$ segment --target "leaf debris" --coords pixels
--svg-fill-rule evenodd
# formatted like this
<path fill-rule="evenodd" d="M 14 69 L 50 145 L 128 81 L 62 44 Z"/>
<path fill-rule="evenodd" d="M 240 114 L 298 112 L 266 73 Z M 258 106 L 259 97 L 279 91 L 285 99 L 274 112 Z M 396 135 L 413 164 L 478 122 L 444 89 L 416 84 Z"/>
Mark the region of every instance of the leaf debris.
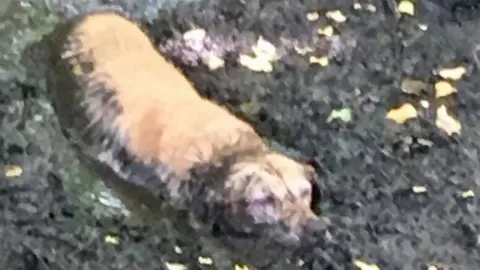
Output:
<path fill-rule="evenodd" d="M 335 119 L 338 119 L 344 122 L 350 122 L 352 118 L 352 113 L 350 109 L 348 108 L 343 108 L 339 110 L 333 110 L 327 119 L 327 123 L 328 123 Z"/>
<path fill-rule="evenodd" d="M 405 103 L 400 107 L 396 109 L 391 109 L 387 114 L 387 118 L 392 120 L 398 123 L 403 123 L 412 118 L 416 118 L 418 115 L 417 111 L 414 107 L 414 106 L 409 103 Z"/>
<path fill-rule="evenodd" d="M 457 80 L 461 79 L 466 73 L 466 68 L 462 66 L 457 66 L 459 67 L 449 68 L 445 68 L 434 71 L 434 74 L 437 74 L 444 79 Z"/>
<path fill-rule="evenodd" d="M 319 13 L 317 12 L 308 12 L 306 16 L 309 21 L 316 21 L 319 17 Z"/>
<path fill-rule="evenodd" d="M 23 169 L 19 166 L 15 165 L 6 165 L 5 168 L 5 177 L 9 178 L 13 178 L 18 177 L 23 173 Z"/>
<path fill-rule="evenodd" d="M 453 118 L 447 113 L 447 109 L 445 105 L 441 105 L 437 110 L 436 117 L 436 126 L 444 130 L 450 136 L 453 134 L 460 134 L 461 132 L 462 127 L 460 123 L 460 122 Z"/>
<path fill-rule="evenodd" d="M 474 197 L 475 195 L 474 191 L 472 190 L 465 190 L 467 191 L 463 191 L 461 194 L 462 199 L 463 198 L 467 198 Z"/>
<path fill-rule="evenodd" d="M 187 267 L 185 265 L 177 263 L 173 263 L 167 262 L 165 263 L 168 270 L 187 270 Z"/>
<path fill-rule="evenodd" d="M 410 79 L 411 78 L 406 78 L 402 80 L 401 86 L 401 90 L 405 93 L 409 94 L 420 95 L 422 92 L 427 90 L 427 84 L 420 80 Z"/>
<path fill-rule="evenodd" d="M 199 256 L 198 258 L 198 262 L 203 265 L 212 265 L 213 263 L 213 262 L 212 258 Z"/>
<path fill-rule="evenodd" d="M 255 56 L 253 57 L 242 53 L 239 57 L 238 62 L 242 65 L 254 71 L 259 72 L 269 72 L 273 71 L 273 66 L 271 62 L 277 59 L 276 49 L 275 46 L 260 36 L 257 42 L 258 43 L 251 48 Z"/>
<path fill-rule="evenodd" d="M 326 12 L 326 17 L 333 20 L 334 21 L 338 23 L 344 23 L 347 19 L 340 10 L 332 10 L 334 11 L 330 11 Z"/>
<path fill-rule="evenodd" d="M 360 260 L 355 260 L 354 263 L 355 266 L 362 270 L 380 270 L 380 268 L 375 264 L 369 264 Z"/>
<path fill-rule="evenodd" d="M 413 192 L 416 193 L 423 193 L 427 192 L 427 188 L 425 186 L 421 186 L 417 185 L 418 186 L 413 186 L 412 189 Z"/>
<path fill-rule="evenodd" d="M 309 58 L 309 62 L 312 64 L 317 64 L 323 67 L 328 66 L 329 64 L 329 58 L 326 56 L 316 57 L 314 56 L 310 56 Z"/>
<path fill-rule="evenodd" d="M 119 243 L 119 239 L 120 239 L 118 236 L 110 234 L 109 234 L 105 236 L 104 241 L 109 244 L 116 245 L 120 244 Z"/>
<path fill-rule="evenodd" d="M 415 12 L 415 8 L 414 4 L 410 1 L 406 0 L 402 0 L 398 5 L 397 8 L 398 12 L 402 14 L 407 14 L 413 16 Z"/>
<path fill-rule="evenodd" d="M 444 97 L 456 92 L 457 92 L 457 89 L 451 84 L 448 81 L 442 80 L 435 83 L 435 97 L 438 98 Z"/>
<path fill-rule="evenodd" d="M 322 35 L 329 37 L 331 37 L 333 35 L 334 31 L 333 27 L 330 25 L 328 25 L 324 27 L 320 27 L 317 31 L 317 34 Z"/>

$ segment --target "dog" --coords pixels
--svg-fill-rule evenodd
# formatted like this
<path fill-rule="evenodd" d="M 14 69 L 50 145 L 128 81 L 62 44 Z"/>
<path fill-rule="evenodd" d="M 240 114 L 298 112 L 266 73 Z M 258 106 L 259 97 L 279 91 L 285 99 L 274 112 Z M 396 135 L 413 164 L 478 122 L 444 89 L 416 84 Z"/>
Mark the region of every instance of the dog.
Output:
<path fill-rule="evenodd" d="M 312 210 L 313 190 L 317 175 L 312 167 L 271 148 L 261 137 L 250 124 L 240 119 L 221 106 L 200 96 L 195 88 L 181 72 L 158 52 L 142 28 L 124 16 L 113 12 L 99 12 L 79 16 L 58 27 L 45 38 L 50 51 L 47 84 L 55 111 L 63 131 L 84 161 L 94 169 L 109 186 L 129 185 L 129 188 L 118 188 L 123 197 L 128 198 L 131 187 L 139 187 L 152 192 L 157 188 L 167 194 L 161 198 L 183 209 L 192 209 L 202 205 L 209 205 L 201 210 L 187 210 L 193 213 L 196 219 L 206 223 L 215 215 L 215 225 L 230 233 L 251 234 L 258 232 L 274 231 L 275 240 L 289 244 L 298 243 L 304 234 L 321 231 L 326 225 Z M 278 229 L 270 230 L 271 225 Z"/>

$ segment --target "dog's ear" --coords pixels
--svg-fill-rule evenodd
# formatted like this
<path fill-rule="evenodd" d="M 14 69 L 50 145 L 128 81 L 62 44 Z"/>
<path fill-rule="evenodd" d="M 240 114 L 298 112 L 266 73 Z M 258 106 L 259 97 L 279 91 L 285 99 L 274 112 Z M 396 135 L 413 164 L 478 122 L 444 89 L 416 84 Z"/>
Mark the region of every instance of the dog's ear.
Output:
<path fill-rule="evenodd" d="M 311 200 L 311 204 L 310 206 L 312 210 L 316 209 L 319 202 L 320 202 L 321 198 L 322 197 L 320 188 L 318 182 L 319 181 L 317 171 L 322 169 L 319 163 L 317 163 L 315 159 L 309 159 L 302 163 L 304 167 L 307 177 L 311 184 L 312 188 Z"/>

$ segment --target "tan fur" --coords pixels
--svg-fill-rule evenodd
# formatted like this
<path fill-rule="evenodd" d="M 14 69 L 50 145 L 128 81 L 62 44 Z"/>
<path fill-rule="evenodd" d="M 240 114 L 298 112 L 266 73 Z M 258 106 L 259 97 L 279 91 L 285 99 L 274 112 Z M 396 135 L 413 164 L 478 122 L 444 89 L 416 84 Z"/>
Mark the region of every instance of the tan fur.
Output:
<path fill-rule="evenodd" d="M 130 139 L 130 147 L 143 161 L 158 160 L 171 165 L 179 171 L 184 171 L 193 165 L 189 162 L 199 156 L 209 159 L 212 152 L 210 144 L 234 143 L 238 131 L 254 132 L 252 128 L 217 105 L 200 97 L 189 81 L 170 63 L 155 50 L 147 36 L 134 24 L 116 14 L 96 14 L 87 17 L 77 26 L 72 36 L 76 39 L 70 50 L 65 56 L 86 54 L 94 62 L 95 70 L 90 76 L 94 77 L 104 73 L 112 75 L 114 79 L 107 80 L 107 85 L 115 91 L 116 98 L 123 108 L 123 114 L 118 117 L 118 126 Z"/>
<path fill-rule="evenodd" d="M 196 161 L 207 162 L 215 160 L 215 150 L 241 143 L 239 147 L 258 146 L 259 154 L 251 159 L 239 161 L 234 167 L 226 188 L 233 190 L 228 200 L 232 201 L 261 197 L 272 192 L 275 200 L 275 213 L 266 214 L 271 220 L 265 222 L 285 221 L 293 227 L 316 217 L 310 209 L 310 194 L 301 194 L 302 190 L 311 191 L 311 184 L 309 175 L 311 168 L 281 154 L 269 151 L 261 138 L 249 124 L 242 121 L 226 110 L 200 96 L 189 81 L 170 63 L 157 52 L 146 35 L 133 23 L 115 14 L 95 14 L 86 17 L 78 24 L 71 35 L 71 41 L 65 54 L 64 58 L 79 57 L 93 61 L 94 69 L 89 77 L 96 78 L 103 78 L 109 88 L 115 90 L 115 98 L 124 110 L 115 123 L 119 132 L 129 139 L 127 147 L 144 162 L 155 161 L 166 163 L 180 173 L 185 172 L 193 166 Z M 243 137 L 248 133 L 248 141 Z"/>

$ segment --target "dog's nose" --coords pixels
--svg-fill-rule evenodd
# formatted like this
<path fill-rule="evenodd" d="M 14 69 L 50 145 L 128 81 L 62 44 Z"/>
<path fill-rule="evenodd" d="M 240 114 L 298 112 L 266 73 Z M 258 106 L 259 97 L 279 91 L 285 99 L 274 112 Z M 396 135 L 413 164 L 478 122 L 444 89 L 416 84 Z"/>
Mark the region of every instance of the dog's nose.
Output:
<path fill-rule="evenodd" d="M 309 235 L 312 236 L 317 235 L 325 231 L 327 227 L 327 223 L 321 218 L 312 218 L 305 223 L 304 228 L 305 232 Z"/>

